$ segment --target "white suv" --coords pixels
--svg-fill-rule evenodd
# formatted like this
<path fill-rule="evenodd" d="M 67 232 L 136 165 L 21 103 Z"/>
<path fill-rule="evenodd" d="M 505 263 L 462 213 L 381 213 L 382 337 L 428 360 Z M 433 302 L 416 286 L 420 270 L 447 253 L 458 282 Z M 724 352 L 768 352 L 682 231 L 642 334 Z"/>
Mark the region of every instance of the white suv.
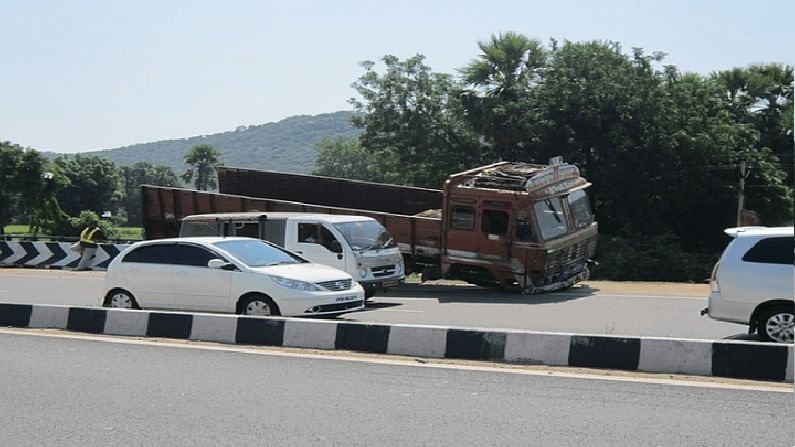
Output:
<path fill-rule="evenodd" d="M 749 325 L 749 333 L 757 332 L 761 340 L 792 344 L 795 320 L 795 271 L 793 266 L 795 233 L 791 227 L 768 228 L 764 227 L 727 228 L 726 233 L 733 238 L 714 267 L 711 279 L 711 292 L 708 305 L 702 312 L 717 320 Z"/>

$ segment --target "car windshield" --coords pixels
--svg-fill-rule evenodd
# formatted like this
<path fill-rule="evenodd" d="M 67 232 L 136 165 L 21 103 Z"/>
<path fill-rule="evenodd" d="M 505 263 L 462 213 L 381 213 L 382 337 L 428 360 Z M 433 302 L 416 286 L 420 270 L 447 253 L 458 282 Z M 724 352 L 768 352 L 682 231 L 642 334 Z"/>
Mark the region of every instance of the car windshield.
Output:
<path fill-rule="evenodd" d="M 333 225 L 341 232 L 343 236 L 350 245 L 352 249 L 360 251 L 371 249 L 379 249 L 397 247 L 396 243 L 389 232 L 378 222 L 373 220 L 367 220 L 363 221 L 358 221 L 338 223 Z"/>
<path fill-rule="evenodd" d="M 236 240 L 228 240 L 216 242 L 212 244 L 230 254 L 245 264 L 251 267 L 256 267 L 286 264 L 306 263 L 306 260 L 294 254 L 263 241 L 255 239 L 249 239 L 243 240 L 240 239 Z"/>

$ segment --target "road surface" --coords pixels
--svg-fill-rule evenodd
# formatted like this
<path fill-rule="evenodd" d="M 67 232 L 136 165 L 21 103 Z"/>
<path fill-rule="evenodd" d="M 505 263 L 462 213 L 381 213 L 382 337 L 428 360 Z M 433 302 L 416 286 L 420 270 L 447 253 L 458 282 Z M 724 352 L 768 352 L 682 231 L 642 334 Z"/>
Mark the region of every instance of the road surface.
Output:
<path fill-rule="evenodd" d="M 528 296 L 501 293 L 473 286 L 428 284 L 403 286 L 375 296 L 364 312 L 343 315 L 342 319 L 368 322 L 437 325 L 575 333 L 710 339 L 749 338 L 746 326 L 714 321 L 698 313 L 706 304 L 708 285 L 629 284 L 592 282 L 563 292 Z M 103 272 L 85 272 L 9 269 L 0 269 L 0 302 L 93 306 L 98 304 L 102 295 Z"/>
<path fill-rule="evenodd" d="M 495 369 L 456 369 L 323 358 L 292 357 L 224 349 L 197 349 L 155 343 L 123 344 L 72 338 L 9 333 L 4 329 L 0 333 L 0 382 L 0 441 L 7 446 L 56 445 L 94 447 L 124 446 L 271 445 L 335 445 L 356 446 L 393 445 L 610 446 L 704 446 L 727 445 L 790 446 L 795 438 L 791 412 L 795 403 L 791 387 L 722 389 L 686 382 L 671 384 L 521 374 Z"/>

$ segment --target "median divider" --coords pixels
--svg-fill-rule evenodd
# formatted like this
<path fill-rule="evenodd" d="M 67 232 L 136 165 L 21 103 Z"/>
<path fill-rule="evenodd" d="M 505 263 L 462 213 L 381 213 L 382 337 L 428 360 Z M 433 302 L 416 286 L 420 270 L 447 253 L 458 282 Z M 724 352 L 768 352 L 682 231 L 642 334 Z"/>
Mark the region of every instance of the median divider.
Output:
<path fill-rule="evenodd" d="M 0 241 L 0 267 L 21 267 L 28 268 L 61 269 L 75 268 L 79 263 L 82 253 L 70 250 L 72 242 L 21 241 Z M 105 270 L 111 261 L 123 250 L 131 244 L 121 244 L 101 243 L 88 267 L 99 270 Z"/>
<path fill-rule="evenodd" d="M 418 357 L 422 358 L 474 360 L 520 364 L 581 367 L 775 381 L 793 382 L 793 345 L 787 345 L 735 340 L 706 340 L 532 332 L 512 330 L 369 323 L 312 319 L 146 311 L 67 306 L 0 303 L 0 326 L 28 328 L 52 328 L 96 334 L 145 337 L 161 337 L 233 344 L 353 351 Z"/>

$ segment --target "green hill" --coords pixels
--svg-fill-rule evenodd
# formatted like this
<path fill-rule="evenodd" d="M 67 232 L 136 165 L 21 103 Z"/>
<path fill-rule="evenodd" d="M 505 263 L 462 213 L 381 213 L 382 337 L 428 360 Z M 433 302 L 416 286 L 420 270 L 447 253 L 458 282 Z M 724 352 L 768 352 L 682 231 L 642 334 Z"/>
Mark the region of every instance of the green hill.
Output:
<path fill-rule="evenodd" d="M 316 151 L 316 144 L 326 137 L 340 136 L 347 138 L 357 135 L 360 131 L 351 125 L 352 112 L 341 111 L 332 113 L 309 116 L 305 115 L 289 117 L 279 122 L 248 126 L 240 126 L 237 130 L 210 135 L 140 144 L 105 150 L 83 153 L 107 158 L 120 166 L 132 164 L 139 161 L 147 161 L 154 164 L 171 166 L 179 175 L 187 168 L 183 162 L 184 154 L 193 146 L 199 144 L 210 144 L 222 153 L 222 164 L 257 169 L 269 169 L 297 173 L 308 173 L 313 169 Z M 60 155 L 48 153 L 48 156 Z"/>

